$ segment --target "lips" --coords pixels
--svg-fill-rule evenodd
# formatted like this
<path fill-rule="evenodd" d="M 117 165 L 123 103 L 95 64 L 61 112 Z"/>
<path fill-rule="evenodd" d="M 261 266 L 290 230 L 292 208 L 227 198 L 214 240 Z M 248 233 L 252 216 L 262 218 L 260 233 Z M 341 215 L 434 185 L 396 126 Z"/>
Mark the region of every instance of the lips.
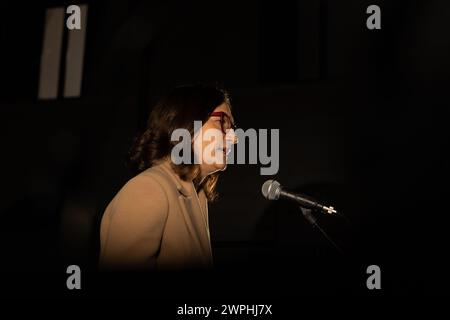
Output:
<path fill-rule="evenodd" d="M 217 151 L 222 152 L 226 157 L 231 151 L 231 150 L 226 148 L 218 148 Z"/>

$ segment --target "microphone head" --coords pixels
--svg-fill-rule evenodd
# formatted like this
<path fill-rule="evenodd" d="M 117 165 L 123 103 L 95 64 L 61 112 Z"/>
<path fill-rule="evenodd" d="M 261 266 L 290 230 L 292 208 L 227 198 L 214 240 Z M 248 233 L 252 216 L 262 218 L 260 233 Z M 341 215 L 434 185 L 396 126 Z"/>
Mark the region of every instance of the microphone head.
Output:
<path fill-rule="evenodd" d="M 277 181 L 273 180 L 268 180 L 263 184 L 262 189 L 262 193 L 265 198 L 269 200 L 278 200 L 279 196 L 280 196 L 281 186 Z"/>

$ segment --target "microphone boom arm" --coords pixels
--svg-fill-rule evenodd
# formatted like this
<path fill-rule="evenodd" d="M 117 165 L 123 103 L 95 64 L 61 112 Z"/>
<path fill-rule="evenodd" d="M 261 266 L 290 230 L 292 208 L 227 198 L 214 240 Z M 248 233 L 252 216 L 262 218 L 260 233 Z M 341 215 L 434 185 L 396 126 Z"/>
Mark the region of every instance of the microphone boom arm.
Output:
<path fill-rule="evenodd" d="M 337 214 L 337 211 L 331 206 L 324 206 L 320 204 L 317 202 L 301 197 L 289 192 L 285 192 L 281 187 L 280 194 L 280 195 L 293 200 L 299 203 L 304 207 L 308 209 L 312 209 L 319 210 L 323 211 L 331 215 L 333 215 Z"/>

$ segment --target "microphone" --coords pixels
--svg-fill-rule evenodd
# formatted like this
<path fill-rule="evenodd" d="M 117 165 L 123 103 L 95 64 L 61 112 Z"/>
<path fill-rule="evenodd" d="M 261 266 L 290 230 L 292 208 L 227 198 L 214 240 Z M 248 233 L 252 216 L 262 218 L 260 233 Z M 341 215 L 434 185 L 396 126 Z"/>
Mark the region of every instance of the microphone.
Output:
<path fill-rule="evenodd" d="M 262 193 L 265 198 L 269 200 L 278 200 L 280 197 L 297 202 L 300 206 L 309 209 L 319 210 L 328 214 L 333 215 L 338 213 L 332 206 L 325 206 L 317 202 L 307 198 L 306 196 L 298 194 L 283 190 L 282 186 L 275 180 L 267 180 L 262 186 Z"/>

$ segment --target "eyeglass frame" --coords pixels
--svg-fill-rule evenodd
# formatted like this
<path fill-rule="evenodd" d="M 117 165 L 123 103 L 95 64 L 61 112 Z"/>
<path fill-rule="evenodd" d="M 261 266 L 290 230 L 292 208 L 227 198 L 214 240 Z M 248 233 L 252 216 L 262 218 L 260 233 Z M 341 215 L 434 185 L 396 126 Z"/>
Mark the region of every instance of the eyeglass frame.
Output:
<path fill-rule="evenodd" d="M 235 123 L 227 113 L 222 111 L 217 111 L 219 112 L 211 112 L 209 115 L 209 117 L 220 117 L 220 119 L 221 129 L 224 134 L 226 134 L 226 132 L 224 129 L 224 117 L 226 117 L 229 119 L 231 126 L 228 130 L 233 129 L 231 130 L 236 130 L 237 127 Z"/>

